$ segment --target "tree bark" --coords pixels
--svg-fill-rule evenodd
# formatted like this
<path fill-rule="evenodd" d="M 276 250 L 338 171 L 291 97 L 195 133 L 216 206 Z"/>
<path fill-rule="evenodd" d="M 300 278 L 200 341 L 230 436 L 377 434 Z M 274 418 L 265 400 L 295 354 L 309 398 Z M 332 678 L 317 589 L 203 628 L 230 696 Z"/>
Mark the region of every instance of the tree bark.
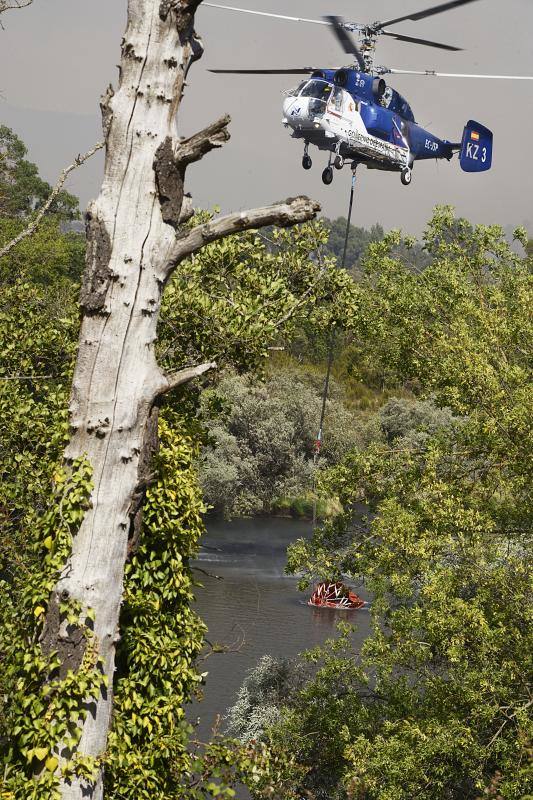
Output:
<path fill-rule="evenodd" d="M 78 668 L 85 645 L 83 637 L 67 640 L 58 616 L 59 603 L 70 599 L 93 611 L 95 641 L 110 687 L 97 698 L 84 722 L 77 754 L 99 757 L 104 753 L 111 720 L 114 664 L 125 560 L 139 535 L 139 516 L 156 434 L 158 397 L 215 366 L 209 363 L 166 376 L 157 364 L 154 352 L 156 329 L 164 286 L 179 262 L 208 242 L 240 230 L 275 224 L 289 225 L 315 217 L 319 205 L 304 198 L 295 198 L 263 209 L 231 215 L 182 233 L 180 226 L 191 214 L 191 204 L 184 192 L 185 167 L 228 139 L 227 116 L 181 143 L 176 136 L 175 121 L 189 66 L 202 54 L 202 46 L 193 29 L 195 11 L 201 0 L 129 0 L 127 26 L 122 45 L 119 85 L 115 93 L 110 86 L 101 101 L 106 146 L 105 171 L 101 193 L 87 211 L 87 260 L 81 295 L 82 323 L 70 405 L 70 441 L 65 453 L 67 463 L 84 456 L 92 465 L 93 481 L 92 502 L 73 541 L 72 552 L 52 593 L 41 643 L 45 651 L 58 651 L 67 667 Z M 62 800 L 99 800 L 104 796 L 101 771 L 94 783 L 76 778 L 60 784 Z M 61 763 L 70 755 L 62 752 Z"/>

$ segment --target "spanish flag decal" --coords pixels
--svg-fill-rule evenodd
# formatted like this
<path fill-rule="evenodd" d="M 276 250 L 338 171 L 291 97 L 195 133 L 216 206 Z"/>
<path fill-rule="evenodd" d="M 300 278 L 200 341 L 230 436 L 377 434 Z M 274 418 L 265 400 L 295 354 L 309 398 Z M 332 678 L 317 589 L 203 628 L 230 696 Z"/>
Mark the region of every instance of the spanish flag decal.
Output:
<path fill-rule="evenodd" d="M 480 137 L 479 133 L 475 131 L 472 131 L 471 134 L 471 139 L 475 141 L 479 141 Z"/>

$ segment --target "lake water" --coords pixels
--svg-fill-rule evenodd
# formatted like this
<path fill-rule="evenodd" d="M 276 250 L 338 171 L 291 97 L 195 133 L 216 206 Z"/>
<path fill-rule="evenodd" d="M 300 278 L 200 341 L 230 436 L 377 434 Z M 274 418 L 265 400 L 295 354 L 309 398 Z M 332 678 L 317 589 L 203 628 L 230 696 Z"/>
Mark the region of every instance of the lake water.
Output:
<path fill-rule="evenodd" d="M 309 594 L 301 594 L 297 588 L 297 578 L 284 575 L 287 545 L 296 539 L 311 536 L 311 523 L 280 519 L 260 518 L 228 522 L 214 521 L 209 524 L 207 534 L 202 541 L 204 547 L 195 566 L 219 576 L 221 580 L 195 571 L 195 577 L 204 585 L 196 591 L 197 599 L 196 608 L 208 627 L 209 642 L 235 646 L 236 652 L 211 655 L 202 665 L 202 671 L 208 671 L 203 702 L 191 705 L 188 716 L 192 720 L 200 717 L 198 733 L 201 738 L 208 737 L 218 715 L 224 715 L 228 707 L 235 702 L 237 692 L 248 670 L 255 666 L 260 657 L 266 654 L 289 658 L 334 636 L 336 623 L 343 618 L 358 627 L 353 637 L 356 650 L 368 635 L 370 622 L 368 609 L 344 612 L 324 609 L 314 609 L 306 605 Z M 363 588 L 355 587 L 358 594 L 365 600 L 370 599 Z"/>

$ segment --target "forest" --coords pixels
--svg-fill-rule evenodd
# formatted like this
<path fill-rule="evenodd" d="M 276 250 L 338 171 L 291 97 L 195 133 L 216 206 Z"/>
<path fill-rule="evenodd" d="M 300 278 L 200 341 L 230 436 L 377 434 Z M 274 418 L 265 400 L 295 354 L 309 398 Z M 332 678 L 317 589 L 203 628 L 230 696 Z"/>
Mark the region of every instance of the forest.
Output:
<path fill-rule="evenodd" d="M 191 66 L 202 56 L 203 44 L 194 27 L 199 0 L 129 0 L 118 77 L 101 95 L 102 140 L 64 169 L 55 187 L 43 179 L 16 130 L 0 124 L 0 739 L 2 800 L 208 800 L 214 798 L 268 800 L 533 800 L 531 522 L 533 241 L 525 228 L 472 223 L 448 205 L 435 206 L 419 239 L 375 223 L 369 230 L 320 215 L 320 204 L 302 194 L 259 207 L 225 213 L 196 204 L 188 190 L 187 169 L 228 142 L 230 119 L 227 113 L 186 138 L 178 135 L 177 121 Z M 199 565 L 210 526 L 267 518 L 300 526 L 284 556 L 284 580 L 295 613 L 312 614 L 305 601 L 321 581 L 364 587 L 367 630 L 356 639 L 362 616 L 343 620 L 293 658 L 267 651 L 243 676 L 238 693 L 207 736 L 193 714 L 206 696 L 216 655 L 238 673 L 240 647 L 218 641 L 198 612 L 203 572 L 223 603 L 225 583 Z M 67 176 L 100 149 L 105 150 L 101 191 L 85 210 L 64 186 Z M 0 0 L 0 12 L 24 13 L 33 0 Z"/>
<path fill-rule="evenodd" d="M 189 346 L 193 328 L 203 357 L 216 355 L 218 371 L 166 398 L 160 407 L 160 446 L 145 503 L 142 533 L 128 555 L 113 689 L 115 713 L 104 758 L 106 798 L 233 797 L 236 783 L 245 783 L 256 798 L 472 798 L 525 798 L 531 795 L 531 602 L 529 569 L 531 521 L 531 263 L 525 230 L 514 232 L 523 255 L 516 255 L 499 227 L 474 226 L 439 207 L 419 244 L 394 231 L 351 229 L 351 270 L 337 268 L 339 221 L 321 220 L 286 230 L 241 233 L 207 247 L 169 285 L 159 324 L 159 358 L 171 367 Z M 90 640 L 76 669 L 63 670 L 58 653 L 43 651 L 43 618 L 54 579 L 89 503 L 92 473 L 83 459 L 66 470 L 61 455 L 68 433 L 68 400 L 79 331 L 78 297 L 86 243 L 71 223 L 80 216 L 76 198 L 62 192 L 37 231 L 0 259 L 2 298 L 0 310 L 1 495 L 1 609 L 3 798 L 56 798 L 60 740 L 75 753 L 80 720 L 101 683 Z M 200 688 L 204 628 L 189 604 L 196 589 L 190 567 L 209 512 L 233 516 L 261 514 L 309 514 L 315 491 L 322 519 L 311 540 L 295 541 L 288 553 L 287 571 L 299 575 L 302 590 L 318 579 L 363 576 L 372 594 L 372 634 L 359 653 L 352 650 L 349 625 L 340 628 L 336 638 L 290 662 L 265 656 L 245 680 L 224 730 L 200 746 L 183 714 L 184 705 Z M 0 247 L 22 230 L 50 192 L 14 131 L 0 128 Z M 325 445 L 317 464 L 312 460 L 331 330 L 336 330 L 334 372 L 327 407 Z M 96 764 L 75 754 L 65 767 L 90 781 Z M 353 508 L 362 502 L 369 509 L 365 523 L 353 525 Z M 67 618 L 80 613 L 64 604 Z"/>

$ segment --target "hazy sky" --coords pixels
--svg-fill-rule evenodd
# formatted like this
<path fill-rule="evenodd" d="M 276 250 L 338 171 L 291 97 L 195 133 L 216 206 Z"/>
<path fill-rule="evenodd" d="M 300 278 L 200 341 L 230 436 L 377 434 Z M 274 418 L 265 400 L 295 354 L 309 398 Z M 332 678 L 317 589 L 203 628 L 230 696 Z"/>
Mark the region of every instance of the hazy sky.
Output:
<path fill-rule="evenodd" d="M 319 178 L 327 157 L 315 150 L 313 170 L 306 172 L 301 169 L 302 143 L 291 140 L 281 123 L 282 91 L 297 82 L 297 78 L 272 76 L 259 78 L 211 75 L 206 69 L 313 66 L 338 67 L 347 61 L 328 28 L 238 14 L 200 6 L 195 23 L 206 48 L 203 59 L 192 67 L 179 122 L 180 134 L 188 135 L 227 111 L 232 115 L 231 142 L 188 170 L 188 186 L 198 206 L 220 205 L 223 210 L 246 208 L 302 193 L 320 200 L 325 216 L 345 215 L 350 179 L 349 169 L 336 173 L 333 185 L 325 188 Z M 98 99 L 107 84 L 116 81 L 120 42 L 126 17 L 126 0 L 34 0 L 32 7 L 3 14 L 4 30 L 0 32 L 0 123 L 12 127 L 28 145 L 30 154 L 47 180 L 54 182 L 61 168 L 101 137 Z M 459 140 L 466 120 L 473 118 L 494 130 L 494 159 L 492 171 L 479 175 L 463 174 L 457 161 L 416 163 L 411 187 L 402 187 L 398 175 L 361 169 L 354 223 L 368 226 L 379 220 L 387 228 L 399 226 L 418 234 L 436 203 L 450 203 L 472 221 L 511 225 L 532 221 L 533 172 L 529 158 L 533 118 L 533 83 L 391 76 L 389 81 L 411 102 L 417 121 L 445 139 Z M 417 22 L 403 22 L 395 28 L 405 33 L 445 41 L 465 48 L 464 52 L 449 53 L 381 38 L 376 62 L 405 69 L 533 75 L 533 0 L 478 0 L 469 6 Z M 334 13 L 353 21 L 368 22 L 422 9 L 433 0 L 337 0 L 333 6 L 329 0 L 228 0 L 227 4 L 285 14 L 313 17 Z M 98 156 L 71 176 L 68 188 L 80 197 L 83 205 L 98 193 L 103 159 Z"/>

